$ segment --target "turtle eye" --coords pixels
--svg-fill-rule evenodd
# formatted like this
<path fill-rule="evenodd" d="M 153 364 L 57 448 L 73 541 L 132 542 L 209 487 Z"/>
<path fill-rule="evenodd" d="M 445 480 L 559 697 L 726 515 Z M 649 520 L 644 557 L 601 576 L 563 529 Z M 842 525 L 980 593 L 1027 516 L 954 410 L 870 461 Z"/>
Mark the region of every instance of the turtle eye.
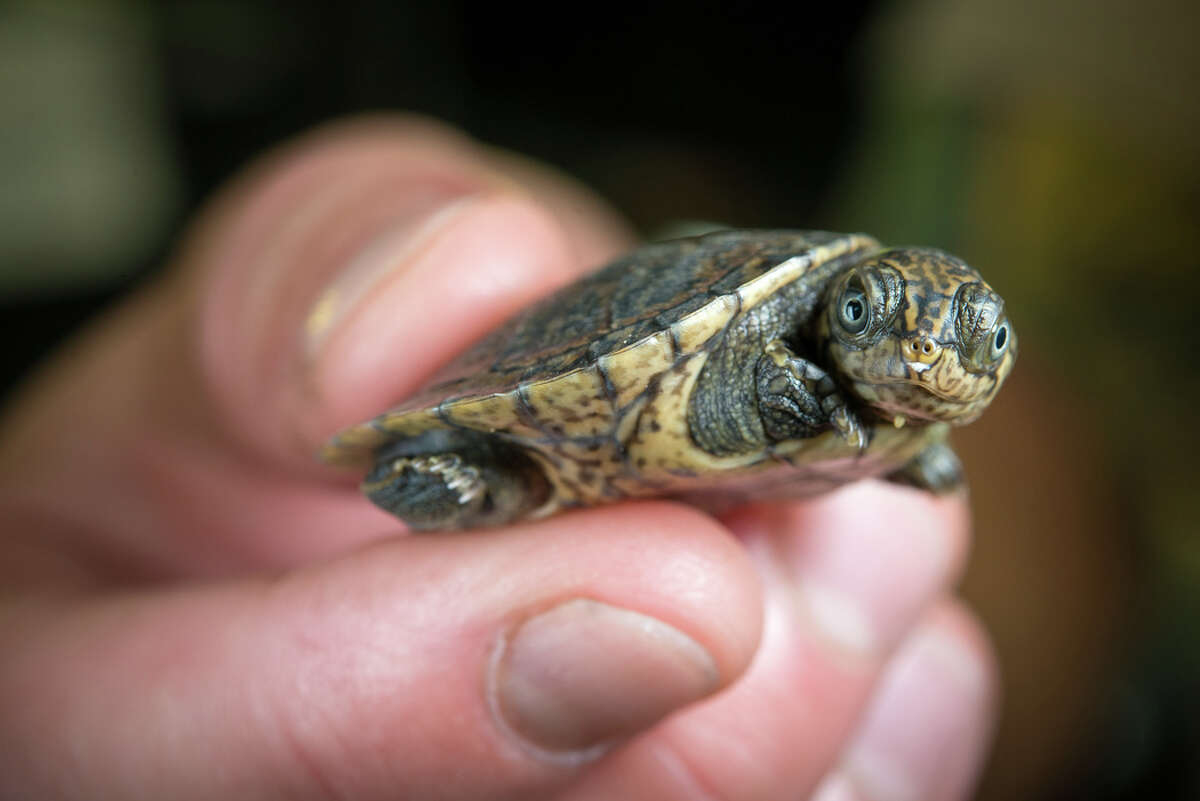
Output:
<path fill-rule="evenodd" d="M 1011 347 L 1013 338 L 1011 327 L 1007 319 L 1001 319 L 991 330 L 981 337 L 975 347 L 971 360 L 977 370 L 985 370 L 990 369 L 997 364 L 1006 351 Z"/>
<path fill-rule="evenodd" d="M 870 316 L 870 307 L 864 292 L 856 286 L 848 286 L 843 292 L 839 301 L 838 313 L 839 321 L 845 330 L 851 334 L 860 334 L 867 328 Z"/>
<path fill-rule="evenodd" d="M 996 329 L 990 340 L 990 356 L 992 360 L 996 360 L 1007 350 L 1010 338 L 1008 322 L 1004 320 Z"/>

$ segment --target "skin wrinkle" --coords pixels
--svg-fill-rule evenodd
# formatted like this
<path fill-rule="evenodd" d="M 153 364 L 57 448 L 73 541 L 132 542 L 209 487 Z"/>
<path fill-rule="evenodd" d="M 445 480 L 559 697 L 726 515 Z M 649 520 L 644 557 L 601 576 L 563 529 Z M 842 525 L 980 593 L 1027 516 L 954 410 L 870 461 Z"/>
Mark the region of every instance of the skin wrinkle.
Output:
<path fill-rule="evenodd" d="M 675 782 L 677 789 L 683 790 L 682 797 L 699 801 L 740 801 L 725 796 L 702 769 L 695 759 L 690 759 L 668 739 L 655 744 L 653 752 L 655 758 L 660 764 L 664 764 Z"/>

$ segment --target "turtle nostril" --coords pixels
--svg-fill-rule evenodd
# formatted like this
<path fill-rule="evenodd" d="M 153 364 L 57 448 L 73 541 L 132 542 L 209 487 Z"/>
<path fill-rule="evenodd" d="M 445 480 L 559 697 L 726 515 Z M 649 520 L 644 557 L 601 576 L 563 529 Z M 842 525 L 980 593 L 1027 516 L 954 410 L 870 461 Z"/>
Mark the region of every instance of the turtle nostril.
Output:
<path fill-rule="evenodd" d="M 939 347 L 931 338 L 924 336 L 918 336 L 908 341 L 907 345 L 911 352 L 913 358 L 925 361 L 937 354 Z"/>

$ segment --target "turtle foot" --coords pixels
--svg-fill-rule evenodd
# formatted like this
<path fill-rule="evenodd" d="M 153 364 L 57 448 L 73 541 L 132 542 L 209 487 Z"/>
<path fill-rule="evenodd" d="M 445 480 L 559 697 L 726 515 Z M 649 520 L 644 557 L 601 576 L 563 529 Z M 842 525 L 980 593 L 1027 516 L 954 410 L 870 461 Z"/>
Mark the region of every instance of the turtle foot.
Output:
<path fill-rule="evenodd" d="M 539 506 L 547 497 L 549 489 L 543 473 L 528 456 L 514 448 L 498 448 L 493 444 L 481 442 L 456 451 L 407 455 L 396 454 L 396 449 L 384 448 L 378 453 L 375 465 L 362 482 L 362 490 L 372 502 L 403 520 L 414 530 L 450 530 L 503 524 L 523 516 Z"/>
<path fill-rule="evenodd" d="M 851 409 L 831 376 L 814 362 L 797 356 L 782 341 L 774 340 L 766 346 L 758 367 L 757 384 L 759 411 L 767 436 L 775 441 L 811 437 L 831 427 L 860 452 L 866 449 L 870 434 Z"/>

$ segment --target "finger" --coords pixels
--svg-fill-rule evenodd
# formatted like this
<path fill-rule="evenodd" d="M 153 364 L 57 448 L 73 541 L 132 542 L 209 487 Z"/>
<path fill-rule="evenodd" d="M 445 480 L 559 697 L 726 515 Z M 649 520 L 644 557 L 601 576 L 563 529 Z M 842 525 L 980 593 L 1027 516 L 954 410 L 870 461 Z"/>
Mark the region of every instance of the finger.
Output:
<path fill-rule="evenodd" d="M 627 224 L 614 216 L 612 210 L 591 191 L 568 176 L 545 164 L 515 152 L 491 148 L 487 150 L 489 162 L 541 202 L 555 217 L 556 221 L 566 233 L 574 251 L 585 266 L 594 266 L 606 263 L 633 246 L 635 237 Z"/>
<path fill-rule="evenodd" d="M 931 610 L 907 638 L 887 666 L 849 748 L 843 754 L 838 767 L 821 786 L 813 801 L 962 801 L 971 797 L 994 728 L 996 688 L 995 660 L 981 627 L 961 604 L 946 602 Z"/>
<path fill-rule="evenodd" d="M 739 545 L 718 523 L 689 509 L 648 503 L 583 512 L 494 534 L 391 540 L 326 565 L 273 581 L 247 581 L 62 603 L 0 619 L 6 659 L 0 666 L 0 746 L 0 773 L 13 797 L 471 799 L 542 797 L 571 779 L 609 744 L 650 725 L 676 708 L 718 690 L 742 672 L 757 645 L 762 601 L 754 571 Z"/>
<path fill-rule="evenodd" d="M 891 652 L 928 605 L 952 582 L 961 563 L 967 528 L 962 499 L 942 499 L 876 482 L 865 482 L 811 502 L 746 509 L 727 521 L 745 542 L 757 564 L 767 593 L 763 641 L 752 667 L 737 684 L 721 696 L 675 716 L 597 767 L 573 798 L 684 799 L 698 796 L 716 799 L 790 799 L 807 797 L 834 765 Z"/>
<path fill-rule="evenodd" d="M 306 463 L 334 429 L 375 415 L 414 389 L 436 368 L 530 301 L 571 280 L 588 266 L 574 248 L 587 228 L 577 213 L 568 229 L 541 203 L 462 142 L 397 133 L 390 127 L 362 125 L 317 138 L 278 158 L 277 168 L 217 211 L 218 225 L 201 227 L 198 243 L 184 259 L 203 275 L 202 362 L 208 383 L 243 438 L 271 454 Z M 585 244 L 594 254 L 597 236 L 613 233 L 607 218 Z"/>
<path fill-rule="evenodd" d="M 138 574 L 224 574 L 244 568 L 287 568 L 395 530 L 395 523 L 354 496 L 351 475 L 336 487 L 313 455 L 337 428 L 374 416 L 414 390 L 432 371 L 517 309 L 577 275 L 606 249 L 620 248 L 620 225 L 595 201 L 560 177 L 540 173 L 526 191 L 524 173 L 441 126 L 419 121 L 373 119 L 324 129 L 268 157 L 216 200 L 181 250 L 180 270 L 109 317 L 23 397 L 0 439 L 0 472 L 5 480 L 5 504 L 42 510 L 89 548 L 88 558 L 119 549 L 122 571 Z"/>

